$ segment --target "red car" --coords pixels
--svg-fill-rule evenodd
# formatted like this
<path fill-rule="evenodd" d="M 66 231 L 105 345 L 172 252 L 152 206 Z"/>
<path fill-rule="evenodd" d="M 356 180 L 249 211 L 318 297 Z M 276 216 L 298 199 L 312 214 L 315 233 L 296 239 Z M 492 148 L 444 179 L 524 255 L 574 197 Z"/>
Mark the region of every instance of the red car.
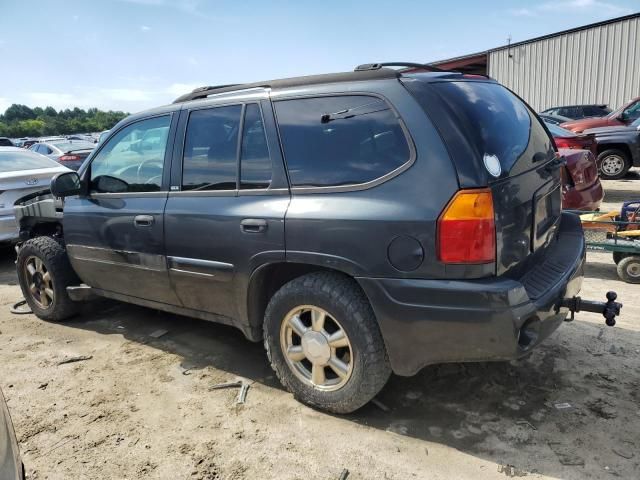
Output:
<path fill-rule="evenodd" d="M 551 123 L 545 122 L 546 126 L 552 135 L 556 144 L 557 148 L 574 149 L 588 150 L 592 152 L 595 158 L 598 154 L 596 138 L 594 134 L 578 134 L 565 129 Z"/>
<path fill-rule="evenodd" d="M 563 168 L 562 175 L 563 184 L 562 189 L 562 208 L 566 209 L 592 211 L 598 210 L 604 197 L 604 192 L 599 177 L 595 157 L 590 151 L 586 150 L 570 149 L 561 148 L 557 151 L 566 159 L 566 167 Z"/>
<path fill-rule="evenodd" d="M 640 97 L 632 100 L 626 104 L 604 117 L 587 118 L 579 120 L 564 123 L 560 125 L 563 128 L 578 133 L 582 132 L 586 129 L 613 126 L 625 126 L 630 124 L 638 118 L 640 118 Z"/>

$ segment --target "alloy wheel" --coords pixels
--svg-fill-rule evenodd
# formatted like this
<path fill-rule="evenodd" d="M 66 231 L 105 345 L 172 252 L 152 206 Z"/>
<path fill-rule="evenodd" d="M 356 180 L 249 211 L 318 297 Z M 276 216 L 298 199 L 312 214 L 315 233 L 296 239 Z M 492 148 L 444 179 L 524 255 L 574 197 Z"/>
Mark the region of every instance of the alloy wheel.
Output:
<path fill-rule="evenodd" d="M 623 170 L 625 166 L 624 159 L 619 156 L 615 155 L 610 155 L 605 157 L 602 161 L 601 166 L 601 171 L 609 176 L 615 176 L 620 174 Z"/>
<path fill-rule="evenodd" d="M 37 305 L 44 310 L 48 309 L 54 301 L 54 291 L 50 273 L 40 258 L 35 256 L 31 256 L 26 259 L 24 266 L 25 276 L 27 280 L 30 295 Z"/>
<path fill-rule="evenodd" d="M 283 354 L 289 366 L 299 380 L 317 390 L 334 391 L 339 389 L 345 385 L 351 376 L 353 368 L 353 354 L 351 344 L 346 332 L 338 321 L 326 311 L 316 306 L 305 305 L 294 308 L 286 315 L 281 325 L 280 342 Z"/>

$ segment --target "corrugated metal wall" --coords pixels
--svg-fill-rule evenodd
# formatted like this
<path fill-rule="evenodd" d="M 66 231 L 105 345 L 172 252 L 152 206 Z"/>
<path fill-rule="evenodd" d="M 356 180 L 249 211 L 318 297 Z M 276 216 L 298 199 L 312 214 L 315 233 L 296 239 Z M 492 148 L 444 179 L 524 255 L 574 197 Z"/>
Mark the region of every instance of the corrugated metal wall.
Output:
<path fill-rule="evenodd" d="M 489 52 L 488 61 L 489 75 L 519 94 L 536 110 L 543 110 L 553 106 L 594 103 L 606 103 L 612 108 L 616 108 L 632 98 L 640 95 L 640 17 L 614 23 L 521 45 Z"/>

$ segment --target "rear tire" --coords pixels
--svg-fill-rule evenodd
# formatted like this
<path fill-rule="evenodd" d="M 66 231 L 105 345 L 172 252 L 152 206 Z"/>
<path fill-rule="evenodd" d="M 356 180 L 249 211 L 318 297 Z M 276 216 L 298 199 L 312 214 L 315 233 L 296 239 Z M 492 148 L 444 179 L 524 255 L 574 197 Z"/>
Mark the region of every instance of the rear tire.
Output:
<path fill-rule="evenodd" d="M 631 166 L 631 164 L 627 154 L 621 150 L 615 149 L 609 149 L 602 152 L 598 155 L 597 163 L 599 167 L 600 175 L 602 179 L 610 179 L 614 180 L 623 178 L 627 173 Z"/>
<path fill-rule="evenodd" d="M 281 383 L 301 402 L 316 408 L 339 414 L 354 412 L 375 397 L 387 382 L 391 371 L 384 344 L 374 313 L 366 297 L 355 281 L 343 275 L 330 272 L 318 272 L 299 277 L 284 285 L 271 299 L 267 307 L 264 320 L 264 343 L 270 363 Z"/>
<path fill-rule="evenodd" d="M 60 242 L 51 237 L 41 236 L 26 241 L 19 250 L 16 265 L 19 281 L 24 297 L 34 314 L 39 318 L 50 321 L 62 321 L 76 314 L 79 306 L 69 298 L 65 287 L 72 285 L 78 285 L 80 282 L 69 261 L 66 250 Z"/>
<path fill-rule="evenodd" d="M 635 284 L 640 283 L 640 256 L 627 256 L 621 260 L 618 264 L 617 268 L 617 272 L 620 278 L 624 281 L 628 283 L 633 283 Z"/>

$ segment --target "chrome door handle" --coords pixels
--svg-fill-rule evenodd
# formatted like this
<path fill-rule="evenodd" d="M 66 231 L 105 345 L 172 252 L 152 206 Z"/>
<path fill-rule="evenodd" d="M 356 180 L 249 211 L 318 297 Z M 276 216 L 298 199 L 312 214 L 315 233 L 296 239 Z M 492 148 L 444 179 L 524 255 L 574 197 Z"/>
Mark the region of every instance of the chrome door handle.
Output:
<path fill-rule="evenodd" d="M 154 217 L 151 215 L 138 215 L 134 217 L 134 225 L 138 227 L 149 227 L 153 225 L 154 221 Z"/>

